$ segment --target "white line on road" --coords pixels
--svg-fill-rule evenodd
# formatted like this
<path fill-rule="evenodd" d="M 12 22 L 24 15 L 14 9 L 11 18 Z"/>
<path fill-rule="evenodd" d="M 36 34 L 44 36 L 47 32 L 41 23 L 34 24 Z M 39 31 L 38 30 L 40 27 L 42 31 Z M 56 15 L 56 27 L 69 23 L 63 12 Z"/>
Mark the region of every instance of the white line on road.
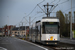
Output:
<path fill-rule="evenodd" d="M 29 43 L 38 47 L 43 49 L 48 50 L 48 49 L 38 45 L 27 41 L 25 40 L 18 39 L 18 40 Z"/>
<path fill-rule="evenodd" d="M 0 47 L 0 50 L 8 50 L 6 48 Z"/>

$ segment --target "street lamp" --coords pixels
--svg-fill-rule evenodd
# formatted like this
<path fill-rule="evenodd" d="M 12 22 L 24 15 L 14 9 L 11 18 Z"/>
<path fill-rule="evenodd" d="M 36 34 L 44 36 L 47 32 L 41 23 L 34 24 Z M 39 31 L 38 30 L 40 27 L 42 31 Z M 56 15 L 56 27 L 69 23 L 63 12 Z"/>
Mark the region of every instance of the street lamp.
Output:
<path fill-rule="evenodd" d="M 8 18 L 8 26 L 9 24 L 9 16 L 7 16 Z M 9 25 L 8 27 L 8 37 L 9 35 Z"/>

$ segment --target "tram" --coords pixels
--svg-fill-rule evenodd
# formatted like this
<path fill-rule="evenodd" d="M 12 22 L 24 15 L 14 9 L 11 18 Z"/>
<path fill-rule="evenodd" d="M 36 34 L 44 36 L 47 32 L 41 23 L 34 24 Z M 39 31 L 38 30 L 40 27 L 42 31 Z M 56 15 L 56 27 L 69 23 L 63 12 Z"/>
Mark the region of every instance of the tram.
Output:
<path fill-rule="evenodd" d="M 55 45 L 53 44 L 57 45 L 59 43 L 60 39 L 60 23 L 58 18 L 56 17 L 43 17 L 42 20 L 37 21 L 33 24 L 30 26 L 30 28 L 29 39 L 33 42 L 38 42 L 44 44 L 51 44 Z"/>

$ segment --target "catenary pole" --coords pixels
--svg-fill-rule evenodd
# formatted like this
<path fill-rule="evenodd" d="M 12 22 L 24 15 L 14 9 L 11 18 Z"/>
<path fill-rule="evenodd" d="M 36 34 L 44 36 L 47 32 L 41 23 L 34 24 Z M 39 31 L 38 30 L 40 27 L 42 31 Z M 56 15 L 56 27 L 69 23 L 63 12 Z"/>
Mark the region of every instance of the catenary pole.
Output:
<path fill-rule="evenodd" d="M 71 1 L 71 14 L 70 25 L 70 39 L 72 39 L 72 0 Z"/>

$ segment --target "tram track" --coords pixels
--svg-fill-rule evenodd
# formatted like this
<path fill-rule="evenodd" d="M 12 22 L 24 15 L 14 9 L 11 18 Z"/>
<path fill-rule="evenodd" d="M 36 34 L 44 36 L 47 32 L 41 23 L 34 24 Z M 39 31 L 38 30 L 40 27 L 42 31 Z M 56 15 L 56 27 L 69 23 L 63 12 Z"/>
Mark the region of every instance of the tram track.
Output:
<path fill-rule="evenodd" d="M 59 44 L 57 45 L 44 45 L 40 43 L 36 42 L 36 43 L 33 42 L 28 39 L 22 39 L 27 41 L 33 43 L 46 48 L 49 50 L 75 50 L 75 45 L 64 43 L 59 42 Z"/>

